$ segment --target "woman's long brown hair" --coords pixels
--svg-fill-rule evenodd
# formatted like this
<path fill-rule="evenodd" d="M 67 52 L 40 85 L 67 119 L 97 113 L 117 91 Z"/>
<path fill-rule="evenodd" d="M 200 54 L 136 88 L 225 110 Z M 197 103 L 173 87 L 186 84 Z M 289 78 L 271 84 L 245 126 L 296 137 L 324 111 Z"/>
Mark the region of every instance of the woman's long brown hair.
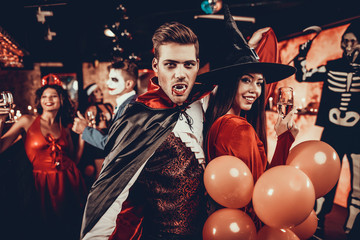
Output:
<path fill-rule="evenodd" d="M 222 81 L 218 86 L 216 92 L 211 94 L 208 107 L 205 115 L 204 132 L 203 132 L 205 140 L 204 144 L 205 152 L 207 151 L 207 136 L 210 129 L 213 123 L 220 117 L 226 114 L 230 109 L 235 99 L 239 83 L 240 78 L 236 77 L 237 76 L 242 76 L 238 74 L 230 77 L 226 75 L 227 79 Z M 253 126 L 258 136 L 263 143 L 266 153 L 267 151 L 266 122 L 265 107 L 265 94 L 266 96 L 265 82 L 262 86 L 262 92 L 260 96 L 254 103 L 251 109 L 248 111 L 241 110 L 240 116 L 246 118 L 249 123 Z"/>

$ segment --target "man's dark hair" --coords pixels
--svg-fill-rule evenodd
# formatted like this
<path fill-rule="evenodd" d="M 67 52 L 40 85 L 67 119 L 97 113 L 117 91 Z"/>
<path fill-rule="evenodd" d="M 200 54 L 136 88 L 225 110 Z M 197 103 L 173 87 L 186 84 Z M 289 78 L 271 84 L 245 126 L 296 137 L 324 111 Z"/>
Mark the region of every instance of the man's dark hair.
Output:
<path fill-rule="evenodd" d="M 159 47 L 167 43 L 173 43 L 171 42 L 182 44 L 194 44 L 196 52 L 196 56 L 198 59 L 199 55 L 199 46 L 198 39 L 195 33 L 188 27 L 180 23 L 176 22 L 169 22 L 171 23 L 166 23 L 160 26 L 155 32 L 152 39 L 154 50 L 155 59 L 159 57 Z"/>
<path fill-rule="evenodd" d="M 114 63 L 109 66 L 108 65 L 108 70 L 113 69 L 122 70 L 122 74 L 123 73 L 132 80 L 136 82 L 138 78 L 138 66 L 134 63 L 126 59 L 127 60 L 121 61 L 119 61 Z"/>

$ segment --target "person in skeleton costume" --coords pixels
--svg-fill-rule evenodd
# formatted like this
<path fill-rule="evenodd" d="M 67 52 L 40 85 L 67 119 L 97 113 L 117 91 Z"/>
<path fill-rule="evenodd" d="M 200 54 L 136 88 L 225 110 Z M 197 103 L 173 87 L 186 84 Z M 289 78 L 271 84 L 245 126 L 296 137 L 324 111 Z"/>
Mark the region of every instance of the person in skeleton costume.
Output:
<path fill-rule="evenodd" d="M 322 94 L 316 122 L 316 125 L 323 127 L 323 132 L 320 140 L 331 145 L 336 151 L 341 159 L 346 155 L 349 161 L 351 173 L 351 189 L 348 200 L 348 216 L 344 227 L 347 234 L 349 233 L 360 210 L 360 118 L 360 57 L 358 57 L 360 49 L 359 41 L 360 37 L 360 21 L 355 21 L 351 23 L 342 36 L 341 41 L 341 47 L 343 51 L 342 58 L 330 61 L 325 65 L 309 70 L 306 69 L 306 57 L 311 45 L 311 41 L 306 42 L 300 46 L 299 54 L 294 60 L 295 66 L 298 70 L 296 74 L 296 80 L 300 82 L 323 82 Z M 325 215 L 331 211 L 336 190 L 336 185 L 329 193 L 325 195 L 323 204 L 318 204 L 318 209 L 319 227 L 323 229 Z"/>
<path fill-rule="evenodd" d="M 203 185 L 203 172 L 204 154 L 202 150 L 202 135 L 203 111 L 199 99 L 210 93 L 214 86 L 200 84 L 195 82 L 199 66 L 199 49 L 197 37 L 188 27 L 175 22 L 162 25 L 155 32 L 153 39 L 155 54 L 152 65 L 157 77 L 152 78 L 147 92 L 139 96 L 135 102 L 128 105 L 123 114 L 110 128 L 105 150 L 107 154 L 99 177 L 91 188 L 84 214 L 81 235 L 81 239 L 187 239 L 201 239 L 202 226 L 206 218 L 205 189 Z"/>

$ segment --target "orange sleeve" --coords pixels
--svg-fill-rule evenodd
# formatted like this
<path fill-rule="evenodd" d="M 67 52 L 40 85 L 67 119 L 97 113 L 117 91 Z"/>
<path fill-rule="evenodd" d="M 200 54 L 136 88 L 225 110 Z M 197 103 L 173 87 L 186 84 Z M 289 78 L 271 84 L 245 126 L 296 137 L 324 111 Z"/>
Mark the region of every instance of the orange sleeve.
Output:
<path fill-rule="evenodd" d="M 267 163 L 263 143 L 258 138 L 254 129 L 245 119 L 231 115 L 225 115 L 218 119 L 213 125 L 210 130 L 208 140 L 208 154 L 210 161 L 216 157 L 224 155 L 229 155 L 234 156 L 240 159 L 248 166 L 254 177 L 255 182 L 264 171 Z"/>
<path fill-rule="evenodd" d="M 267 167 L 269 168 L 280 165 L 285 165 L 289 152 L 291 146 L 295 139 L 294 138 L 290 131 L 288 130 L 280 135 L 278 138 L 274 154 L 269 166 Z"/>
<path fill-rule="evenodd" d="M 270 28 L 270 30 L 263 34 L 263 37 L 255 50 L 260 58 L 259 61 L 262 62 L 281 63 L 280 54 L 278 46 L 278 42 L 275 34 L 273 30 Z M 277 86 L 277 82 L 269 84 L 266 84 L 266 94 L 265 98 L 266 100 L 265 104 L 266 104 L 268 99 L 272 94 Z"/>

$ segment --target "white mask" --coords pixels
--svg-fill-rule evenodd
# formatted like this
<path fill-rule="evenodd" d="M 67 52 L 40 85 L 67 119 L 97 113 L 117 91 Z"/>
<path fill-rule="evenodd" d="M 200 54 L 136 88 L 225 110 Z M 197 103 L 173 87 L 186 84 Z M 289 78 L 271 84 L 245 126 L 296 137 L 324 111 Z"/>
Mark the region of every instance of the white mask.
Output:
<path fill-rule="evenodd" d="M 111 69 L 109 73 L 109 78 L 106 83 L 109 90 L 109 94 L 112 95 L 118 95 L 122 94 L 125 88 L 125 80 L 122 74 L 120 69 Z"/>

